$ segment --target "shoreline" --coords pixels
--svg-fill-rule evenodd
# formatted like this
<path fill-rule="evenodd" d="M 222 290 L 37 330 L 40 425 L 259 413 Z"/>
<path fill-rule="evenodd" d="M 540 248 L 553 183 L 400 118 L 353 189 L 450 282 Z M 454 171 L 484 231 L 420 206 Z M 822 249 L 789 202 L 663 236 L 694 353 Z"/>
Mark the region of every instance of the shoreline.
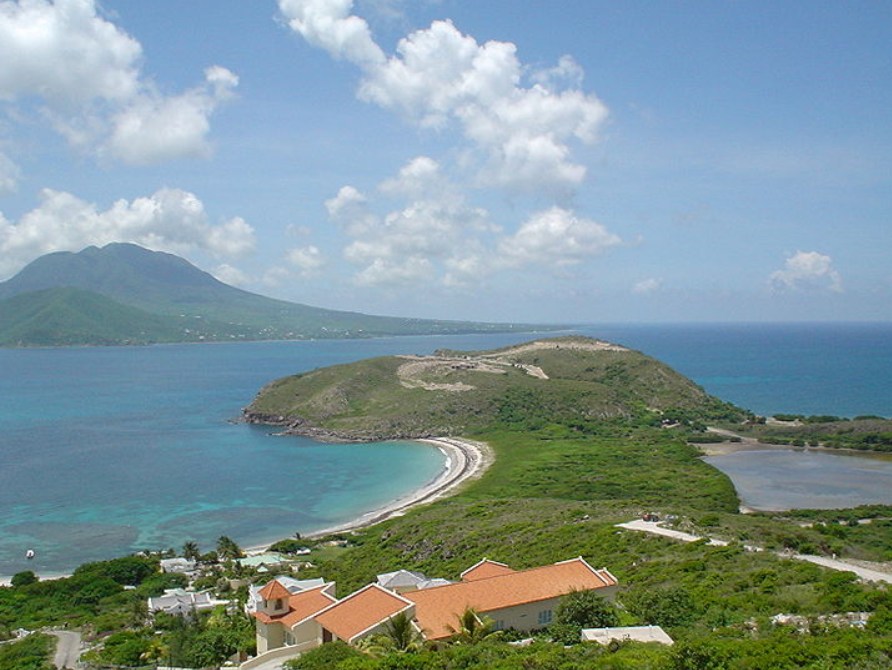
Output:
<path fill-rule="evenodd" d="M 347 522 L 302 535 L 305 539 L 316 539 L 336 533 L 346 533 L 362 529 L 404 514 L 411 508 L 437 500 L 452 494 L 456 489 L 468 482 L 480 477 L 494 461 L 494 452 L 488 444 L 463 438 L 438 437 L 412 440 L 436 447 L 445 457 L 444 467 L 436 477 L 425 485 L 386 504 Z M 283 537 L 243 549 L 248 556 L 263 553 Z M 41 581 L 70 577 L 71 573 L 36 573 Z M 0 576 L 0 586 L 10 586 L 12 576 Z"/>
<path fill-rule="evenodd" d="M 353 532 L 405 514 L 411 508 L 443 498 L 451 494 L 458 488 L 468 482 L 478 478 L 487 470 L 494 460 L 493 450 L 485 443 L 464 438 L 446 437 L 435 437 L 412 440 L 438 448 L 447 460 L 443 469 L 437 477 L 420 488 L 398 498 L 383 506 L 365 513 L 357 518 L 340 524 L 301 535 L 307 539 L 318 539 L 332 534 Z M 261 554 L 283 537 L 271 542 L 246 548 L 244 553 L 251 555 Z"/>

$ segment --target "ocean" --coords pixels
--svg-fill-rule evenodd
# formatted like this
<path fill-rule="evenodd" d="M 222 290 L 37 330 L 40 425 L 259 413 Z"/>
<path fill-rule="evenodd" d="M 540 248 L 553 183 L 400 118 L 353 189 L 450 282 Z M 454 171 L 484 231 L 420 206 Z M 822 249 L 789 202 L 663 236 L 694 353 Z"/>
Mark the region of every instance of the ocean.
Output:
<path fill-rule="evenodd" d="M 298 437 L 270 437 L 266 428 L 231 422 L 264 384 L 278 377 L 323 366 L 394 353 L 430 353 L 439 348 L 487 349 L 531 339 L 534 335 L 506 334 L 296 342 L 273 342 L 114 348 L 0 350 L 0 576 L 31 568 L 41 573 L 65 572 L 82 563 L 145 549 L 164 549 L 195 540 L 206 551 L 224 534 L 247 546 L 347 522 L 431 481 L 443 468 L 443 457 L 437 450 L 414 443 L 396 442 L 371 445 L 323 445 Z M 576 331 L 629 346 L 663 360 L 720 397 L 760 413 L 777 412 L 892 415 L 892 324 L 824 324 L 816 325 L 628 325 L 590 326 Z M 28 547 L 38 552 L 33 562 L 23 559 Z"/>

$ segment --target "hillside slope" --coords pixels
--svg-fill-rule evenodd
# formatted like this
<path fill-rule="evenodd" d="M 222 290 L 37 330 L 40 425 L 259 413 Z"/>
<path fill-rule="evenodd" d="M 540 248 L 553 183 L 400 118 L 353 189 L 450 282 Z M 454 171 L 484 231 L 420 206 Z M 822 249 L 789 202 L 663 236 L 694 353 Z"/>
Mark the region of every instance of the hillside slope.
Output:
<path fill-rule="evenodd" d="M 177 256 L 148 250 L 133 244 L 115 243 L 101 248 L 89 247 L 77 253 L 57 252 L 38 258 L 10 279 L 0 284 L 0 300 L 49 289 L 74 288 L 100 295 L 123 305 L 156 315 L 202 320 L 201 340 L 233 340 L 335 338 L 456 333 L 528 331 L 530 326 L 374 316 L 360 313 L 331 310 L 273 299 L 229 286 Z M 105 342 L 102 334 L 80 329 L 77 344 L 92 344 Z M 153 331 L 153 324 L 137 324 L 137 330 Z M 181 336 L 180 341 L 196 341 L 194 333 Z M 61 325 L 68 316 L 63 313 L 52 318 Z M 24 345 L 36 343 L 23 341 Z"/>
<path fill-rule="evenodd" d="M 51 288 L 22 294 L 0 301 L 0 346 L 70 346 L 88 342 L 99 345 L 116 344 L 145 344 L 151 342 L 176 342 L 189 337 L 188 326 L 184 319 L 156 315 L 118 303 L 98 294 L 73 288 Z"/>
<path fill-rule="evenodd" d="M 326 368 L 274 381 L 262 390 L 245 412 L 246 421 L 283 426 L 287 431 L 321 438 L 365 440 L 463 434 L 488 427 L 495 423 L 548 423 L 557 419 L 581 422 L 667 411 L 703 413 L 729 411 L 728 406 L 711 397 L 691 381 L 656 360 L 623 347 L 583 337 L 544 339 L 498 350 L 482 352 L 441 351 L 432 356 L 390 356 Z"/>

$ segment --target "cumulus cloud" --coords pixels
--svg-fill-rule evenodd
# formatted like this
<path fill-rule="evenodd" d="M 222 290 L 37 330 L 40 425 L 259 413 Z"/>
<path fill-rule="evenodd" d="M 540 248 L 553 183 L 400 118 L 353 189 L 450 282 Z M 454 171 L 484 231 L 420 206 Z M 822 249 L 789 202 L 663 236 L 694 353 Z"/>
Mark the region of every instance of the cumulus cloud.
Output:
<path fill-rule="evenodd" d="M 212 273 L 216 278 L 224 283 L 235 286 L 244 287 L 251 285 L 251 277 L 238 268 L 227 264 L 221 264 L 214 269 Z"/>
<path fill-rule="evenodd" d="M 232 96 L 234 87 L 238 85 L 238 77 L 221 66 L 207 69 L 205 85 L 176 96 L 164 97 L 153 91 L 136 96 L 126 107 L 113 116 L 111 133 L 105 144 L 104 153 L 132 165 L 155 164 L 183 157 L 200 157 L 209 155 L 210 147 L 207 137 L 210 130 L 209 118 L 218 105 Z"/>
<path fill-rule="evenodd" d="M 341 189 L 336 197 L 326 202 L 330 218 L 352 239 L 343 252 L 346 261 L 361 267 L 354 279 L 365 285 L 383 285 L 430 279 L 438 275 L 437 266 L 444 263 L 453 268 L 453 275 L 463 267 L 461 261 L 477 242 L 479 236 L 496 230 L 488 220 L 487 212 L 468 203 L 455 185 L 443 175 L 437 162 L 423 155 L 409 161 L 396 176 L 383 182 L 378 188 L 383 195 L 403 201 L 403 206 L 380 217 L 370 211 L 368 198 L 356 189 L 348 186 Z"/>
<path fill-rule="evenodd" d="M 577 265 L 620 243 L 620 238 L 598 223 L 578 216 L 571 210 L 555 207 L 534 214 L 513 233 L 506 233 L 491 221 L 489 212 L 469 203 L 457 185 L 443 175 L 438 162 L 423 156 L 411 160 L 392 178 L 384 180 L 378 188 L 382 195 L 402 201 L 402 205 L 380 216 L 372 212 L 369 197 L 352 187 L 344 187 L 326 205 L 331 219 L 350 239 L 343 251 L 344 259 L 360 268 L 353 279 L 364 285 L 388 285 L 437 280 L 447 287 L 467 286 L 501 270 L 522 268 L 547 269 Z"/>
<path fill-rule="evenodd" d="M 774 292 L 805 291 L 829 291 L 837 293 L 843 292 L 841 275 L 834 269 L 831 257 L 814 251 L 808 252 L 799 251 L 787 258 L 783 269 L 777 270 L 769 276 L 769 287 Z"/>
<path fill-rule="evenodd" d="M 587 168 L 570 160 L 570 141 L 594 142 L 608 113 L 605 105 L 594 96 L 578 90 L 583 71 L 570 57 L 563 57 L 556 68 L 532 74 L 532 85 L 523 85 L 526 69 L 517 57 L 515 44 L 493 41 L 480 44 L 471 36 L 462 34 L 450 21 L 434 21 L 428 29 L 415 31 L 397 43 L 396 54 L 388 58 L 375 43 L 365 20 L 351 14 L 353 0 L 279 0 L 279 5 L 290 26 L 312 44 L 324 48 L 337 58 L 346 58 L 365 72 L 358 93 L 360 98 L 396 112 L 422 127 L 442 129 L 455 125 L 481 158 L 477 178 L 481 185 L 565 195 L 582 183 Z"/>
<path fill-rule="evenodd" d="M 113 242 L 132 242 L 153 249 L 184 255 L 194 251 L 204 251 L 218 257 L 237 257 L 252 251 L 255 243 L 253 229 L 243 220 L 237 217 L 216 225 L 209 222 L 203 203 L 193 194 L 183 190 L 164 188 L 147 197 L 142 197 L 129 201 L 120 199 L 104 210 L 69 193 L 47 189 L 41 192 L 40 204 L 15 223 L 0 217 L 0 277 L 7 277 L 38 256 L 55 251 L 76 251 L 90 245 L 100 246 Z"/>
<path fill-rule="evenodd" d="M 0 4 L 0 100 L 10 103 L 35 104 L 45 118 L 74 145 L 131 164 L 145 164 L 189 156 L 202 156 L 208 153 L 209 117 L 222 102 L 230 98 L 238 81 L 234 74 L 219 66 L 207 68 L 203 85 L 178 95 L 165 96 L 140 72 L 141 46 L 138 41 L 99 14 L 95 0 L 2 0 Z"/>
<path fill-rule="evenodd" d="M 654 278 L 648 278 L 635 283 L 632 288 L 632 292 L 639 295 L 649 295 L 656 292 L 661 288 L 663 283 L 662 280 Z"/>
<path fill-rule="evenodd" d="M 602 253 L 611 247 L 620 244 L 622 240 L 596 221 L 578 217 L 573 211 L 557 207 L 535 213 L 512 235 L 504 238 L 498 243 L 502 262 L 517 267 L 534 265 L 565 266 L 576 265 L 587 259 Z"/>
<path fill-rule="evenodd" d="M 300 247 L 289 250 L 286 257 L 289 264 L 297 270 L 300 276 L 308 277 L 317 274 L 320 269 L 325 265 L 326 261 L 320 250 L 315 246 L 311 245 L 306 247 Z"/>
<path fill-rule="evenodd" d="M 349 14 L 353 4 L 352 0 L 279 0 L 279 6 L 291 29 L 298 33 L 312 45 L 323 48 L 336 58 L 344 58 L 358 65 L 369 66 L 380 63 L 384 60 L 385 56 L 373 39 L 367 22 L 362 18 Z"/>

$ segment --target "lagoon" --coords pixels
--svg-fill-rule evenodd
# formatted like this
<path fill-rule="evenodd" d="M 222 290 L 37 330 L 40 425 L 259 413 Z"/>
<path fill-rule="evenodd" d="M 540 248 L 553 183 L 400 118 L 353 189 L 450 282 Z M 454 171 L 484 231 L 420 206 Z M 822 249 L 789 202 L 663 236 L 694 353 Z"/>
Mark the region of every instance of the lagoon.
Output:
<path fill-rule="evenodd" d="M 816 449 L 784 449 L 771 448 L 756 450 L 742 449 L 725 454 L 707 457 L 703 460 L 730 476 L 744 507 L 759 511 L 781 511 L 798 508 L 829 509 L 840 509 L 869 504 L 881 504 L 892 505 L 892 455 Z"/>

